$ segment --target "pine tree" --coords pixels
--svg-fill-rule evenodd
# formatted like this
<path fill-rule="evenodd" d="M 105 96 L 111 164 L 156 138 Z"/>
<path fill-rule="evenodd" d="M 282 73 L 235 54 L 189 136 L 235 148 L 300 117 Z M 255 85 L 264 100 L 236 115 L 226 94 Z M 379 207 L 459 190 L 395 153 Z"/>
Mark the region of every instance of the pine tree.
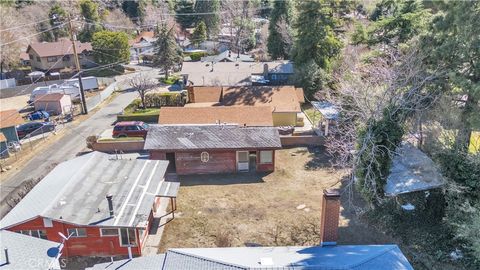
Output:
<path fill-rule="evenodd" d="M 146 4 L 145 0 L 130 0 L 128 1 L 124 1 L 122 4 L 122 10 L 134 21 L 143 22 L 144 18 L 146 14 L 145 12 Z"/>
<path fill-rule="evenodd" d="M 328 71 L 331 67 L 331 60 L 338 55 L 343 44 L 334 33 L 334 29 L 338 23 L 333 16 L 333 12 L 329 0 L 313 0 L 311 1 L 303 1 L 298 4 L 298 18 L 294 26 L 297 32 L 294 51 L 294 59 L 296 64 L 299 65 L 306 63 L 312 58 L 319 67 Z"/>
<path fill-rule="evenodd" d="M 155 53 L 154 58 L 154 64 L 155 66 L 163 68 L 165 73 L 165 80 L 168 79 L 169 72 L 176 64 L 180 64 L 182 59 L 182 54 L 181 50 L 177 44 L 173 32 L 173 28 L 168 29 L 167 25 L 163 24 L 156 32 L 156 37 L 157 39 L 154 46 Z"/>
<path fill-rule="evenodd" d="M 64 23 L 67 19 L 67 13 L 60 5 L 56 4 L 51 7 L 51 8 L 48 15 L 49 15 L 50 21 L 50 26 L 53 27 L 57 26 L 59 24 Z M 65 25 L 64 27 L 55 28 L 50 31 L 54 41 L 58 41 L 59 38 L 68 36 L 68 33 Z"/>
<path fill-rule="evenodd" d="M 187 14 L 194 13 L 194 4 L 192 0 L 180 0 L 177 4 L 176 9 L 176 13 L 180 15 L 178 15 L 174 16 L 177 22 L 182 28 L 183 29 L 189 28 L 193 26 L 196 19 L 195 16 L 191 15 L 187 15 Z"/>
<path fill-rule="evenodd" d="M 206 26 L 207 33 L 209 37 L 217 34 L 219 30 L 219 25 L 220 19 L 219 15 L 220 7 L 220 0 L 197 0 L 194 7 L 195 13 L 209 13 L 207 14 L 198 14 L 196 17 L 198 22 L 203 21 Z"/>
<path fill-rule="evenodd" d="M 286 0 L 284 1 L 278 1 L 274 2 L 273 9 L 270 16 L 271 16 L 269 26 L 269 35 L 267 41 L 267 48 L 270 55 L 273 59 L 288 59 L 291 47 L 291 41 L 286 37 L 291 35 L 290 30 L 290 26 L 292 14 L 292 5 L 290 0 Z"/>
<path fill-rule="evenodd" d="M 192 35 L 192 43 L 196 45 L 194 46 L 198 46 L 201 43 L 206 40 L 207 36 L 206 25 L 203 21 L 200 21 L 194 31 Z"/>
<path fill-rule="evenodd" d="M 84 28 L 79 35 L 79 39 L 83 42 L 87 42 L 91 41 L 94 33 L 103 30 L 103 28 L 100 24 L 100 16 L 98 10 L 98 4 L 90 0 L 82 0 L 80 3 L 80 13 L 85 19 L 87 23 L 85 24 Z"/>

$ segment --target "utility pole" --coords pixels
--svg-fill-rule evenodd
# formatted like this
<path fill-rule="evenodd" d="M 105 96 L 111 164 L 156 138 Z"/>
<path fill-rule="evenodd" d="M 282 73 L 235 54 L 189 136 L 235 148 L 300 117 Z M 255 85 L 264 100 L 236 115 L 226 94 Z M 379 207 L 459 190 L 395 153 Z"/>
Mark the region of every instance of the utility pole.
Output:
<path fill-rule="evenodd" d="M 72 22 L 69 14 L 68 19 L 69 31 L 72 44 L 73 48 L 73 52 L 77 71 L 78 71 L 79 86 L 80 88 L 82 107 L 82 114 L 88 114 L 88 113 L 85 96 L 82 79 L 80 63 L 78 57 L 76 46 L 76 40 L 75 35 L 73 32 Z"/>

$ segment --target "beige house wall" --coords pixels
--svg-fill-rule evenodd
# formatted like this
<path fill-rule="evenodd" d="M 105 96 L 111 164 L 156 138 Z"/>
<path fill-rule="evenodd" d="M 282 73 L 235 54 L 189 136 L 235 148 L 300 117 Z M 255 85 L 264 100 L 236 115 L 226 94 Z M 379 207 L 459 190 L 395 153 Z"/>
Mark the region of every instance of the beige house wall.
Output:
<path fill-rule="evenodd" d="M 75 68 L 75 62 L 73 54 L 68 55 L 70 60 L 65 61 L 62 56 L 55 56 L 56 60 L 52 62 L 48 62 L 48 57 L 40 57 L 40 61 L 38 61 L 38 54 L 34 50 L 30 50 L 29 54 L 32 70 L 57 70 L 65 68 Z M 86 56 L 82 54 L 79 55 L 80 65 L 92 65 L 93 57 L 91 56 Z M 32 58 L 33 55 L 33 60 Z"/>

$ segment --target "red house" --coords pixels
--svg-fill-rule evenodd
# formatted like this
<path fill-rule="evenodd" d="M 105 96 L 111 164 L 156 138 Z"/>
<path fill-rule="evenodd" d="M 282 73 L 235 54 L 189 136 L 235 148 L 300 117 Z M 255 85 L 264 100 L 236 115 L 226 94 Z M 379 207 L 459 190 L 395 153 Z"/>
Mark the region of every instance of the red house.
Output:
<path fill-rule="evenodd" d="M 62 252 L 64 256 L 111 256 L 128 255 L 129 245 L 133 255 L 140 255 L 151 225 L 154 213 L 159 206 L 159 196 L 170 196 L 178 191 L 178 183 L 164 182 L 164 175 L 169 162 L 137 159 L 118 159 L 107 154 L 97 152 L 93 152 L 62 163 L 57 166 L 32 189 L 0 222 L 0 228 L 56 242 L 62 242 L 62 234 L 69 237 L 65 244 Z"/>
<path fill-rule="evenodd" d="M 272 172 L 275 167 L 275 150 L 280 149 L 281 145 L 278 130 L 272 127 L 243 127 L 236 125 L 150 125 L 146 139 L 144 149 L 150 151 L 150 160 L 168 160 L 170 164 L 170 170 L 174 170 L 178 175 L 247 172 L 251 171 L 262 172 Z"/>

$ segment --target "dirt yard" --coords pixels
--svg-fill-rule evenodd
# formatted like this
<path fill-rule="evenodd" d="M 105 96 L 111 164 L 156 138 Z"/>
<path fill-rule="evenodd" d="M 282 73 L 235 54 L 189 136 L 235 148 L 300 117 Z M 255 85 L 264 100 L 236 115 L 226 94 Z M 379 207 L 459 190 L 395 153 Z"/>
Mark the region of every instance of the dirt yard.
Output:
<path fill-rule="evenodd" d="M 342 172 L 331 168 L 322 148 L 295 148 L 276 151 L 276 172 L 266 175 L 248 174 L 180 177 L 181 186 L 177 201 L 177 213 L 174 220 L 166 224 L 159 252 L 163 252 L 169 248 L 194 247 L 210 247 L 270 245 L 315 245 L 319 243 L 320 215 L 323 189 L 341 186 Z M 342 198 L 342 210 L 339 233 L 339 244 L 367 244 L 392 243 L 392 240 L 371 228 L 364 227 L 354 218 L 346 198 Z"/>

